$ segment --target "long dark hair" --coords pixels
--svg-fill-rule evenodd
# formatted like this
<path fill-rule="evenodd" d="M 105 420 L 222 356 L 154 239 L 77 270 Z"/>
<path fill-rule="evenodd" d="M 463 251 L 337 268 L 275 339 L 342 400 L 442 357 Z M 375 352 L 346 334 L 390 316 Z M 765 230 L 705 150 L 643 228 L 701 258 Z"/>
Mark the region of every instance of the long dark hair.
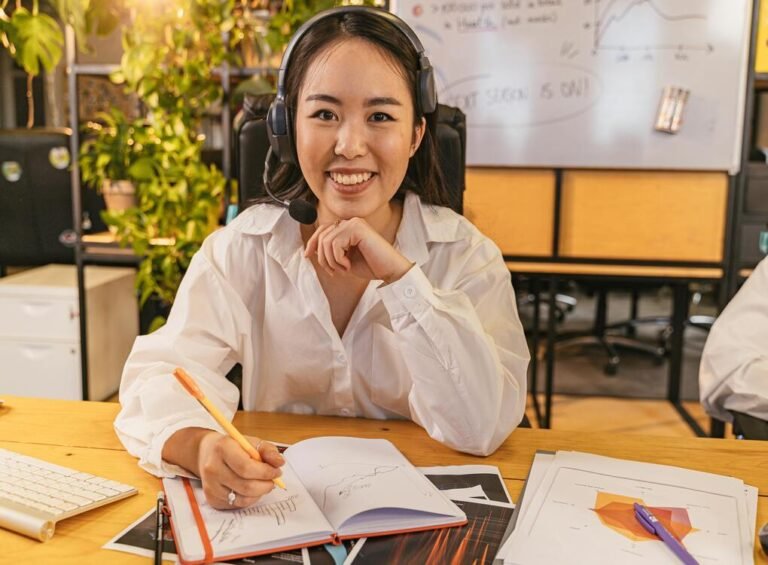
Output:
<path fill-rule="evenodd" d="M 423 115 L 416 102 L 418 55 L 412 44 L 404 34 L 390 23 L 375 13 L 375 8 L 344 13 L 321 19 L 307 31 L 292 51 L 285 78 L 286 103 L 291 115 L 292 136 L 295 145 L 295 118 L 299 92 L 311 63 L 329 46 L 345 39 L 359 38 L 379 48 L 402 72 L 411 94 L 415 119 L 414 126 L 419 124 L 422 117 L 426 120 L 425 134 L 419 147 L 409 162 L 405 177 L 394 198 L 402 200 L 408 190 L 416 192 L 424 203 L 449 206 L 449 198 L 442 174 L 438 165 L 436 142 L 437 111 Z M 293 164 L 272 162 L 268 177 L 273 193 L 282 200 L 304 199 L 314 203 L 316 199 L 306 183 L 299 167 Z M 266 196 L 255 198 L 253 203 L 273 201 Z"/>

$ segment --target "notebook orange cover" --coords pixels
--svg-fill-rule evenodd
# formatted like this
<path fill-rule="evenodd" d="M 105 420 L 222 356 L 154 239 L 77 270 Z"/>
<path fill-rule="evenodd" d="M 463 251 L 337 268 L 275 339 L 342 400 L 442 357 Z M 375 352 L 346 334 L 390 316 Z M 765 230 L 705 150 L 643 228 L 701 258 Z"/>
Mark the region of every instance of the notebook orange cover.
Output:
<path fill-rule="evenodd" d="M 464 525 L 467 521 L 464 512 L 444 495 L 387 440 L 343 437 L 318 437 L 294 444 L 285 451 L 286 465 L 282 468 L 287 490 L 275 489 L 250 508 L 231 510 L 216 510 L 206 503 L 199 480 L 183 478 L 164 479 L 163 483 L 170 511 L 172 528 L 180 560 L 190 565 L 272 553 L 355 538 L 385 535 Z"/>

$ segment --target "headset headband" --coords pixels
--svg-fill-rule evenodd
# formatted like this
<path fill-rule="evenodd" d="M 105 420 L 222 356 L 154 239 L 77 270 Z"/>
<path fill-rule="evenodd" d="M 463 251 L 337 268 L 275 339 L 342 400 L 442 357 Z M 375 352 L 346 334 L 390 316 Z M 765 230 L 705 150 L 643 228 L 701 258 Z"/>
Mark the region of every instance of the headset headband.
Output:
<path fill-rule="evenodd" d="M 297 163 L 291 129 L 291 118 L 285 99 L 285 83 L 288 66 L 294 49 L 304 36 L 318 21 L 343 14 L 363 12 L 385 20 L 400 31 L 415 49 L 418 59 L 418 68 L 416 80 L 416 106 L 423 115 L 434 112 L 437 107 L 437 96 L 433 70 L 422 45 L 415 33 L 401 18 L 387 11 L 365 6 L 341 6 L 322 11 L 303 24 L 295 33 L 285 50 L 278 73 L 276 97 L 269 109 L 267 117 L 267 126 L 271 145 L 276 155 L 284 162 Z"/>

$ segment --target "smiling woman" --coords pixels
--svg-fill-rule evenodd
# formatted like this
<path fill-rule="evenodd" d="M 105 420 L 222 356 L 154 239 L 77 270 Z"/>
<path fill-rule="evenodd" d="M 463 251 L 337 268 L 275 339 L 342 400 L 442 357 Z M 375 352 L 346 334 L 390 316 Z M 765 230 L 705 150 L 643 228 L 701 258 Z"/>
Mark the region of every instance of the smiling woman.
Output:
<path fill-rule="evenodd" d="M 528 352 L 508 273 L 498 248 L 465 219 L 444 206 L 447 194 L 438 170 L 434 140 L 437 101 L 431 67 L 414 32 L 392 14 L 362 7 L 345 7 L 322 12 L 298 31 L 284 56 L 276 98 L 268 117 L 272 146 L 280 161 L 268 179 L 280 203 L 302 198 L 317 208 L 317 222 L 301 225 L 271 199 L 258 203 L 207 239 L 184 278 L 166 326 L 138 340 L 124 370 L 120 399 L 123 407 L 115 425 L 121 440 L 147 470 L 158 475 L 193 474 L 201 478 L 207 499 L 214 507 L 247 506 L 269 491 L 283 461 L 274 447 L 253 437 L 264 462 L 256 462 L 212 425 L 206 415 L 176 386 L 171 371 L 180 365 L 192 373 L 209 399 L 231 417 L 238 404 L 238 391 L 224 376 L 236 362 L 243 366 L 242 398 L 244 409 L 377 418 L 409 418 L 425 428 L 433 438 L 461 451 L 482 455 L 492 453 L 523 418 Z"/>

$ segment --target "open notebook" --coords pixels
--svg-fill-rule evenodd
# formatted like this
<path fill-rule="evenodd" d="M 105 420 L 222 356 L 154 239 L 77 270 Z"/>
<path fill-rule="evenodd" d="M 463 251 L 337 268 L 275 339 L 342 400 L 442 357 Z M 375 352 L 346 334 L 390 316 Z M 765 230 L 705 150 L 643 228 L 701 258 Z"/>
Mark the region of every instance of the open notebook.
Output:
<path fill-rule="evenodd" d="M 289 447 L 283 454 L 287 461 L 282 476 L 288 490 L 275 489 L 253 506 L 242 510 L 220 511 L 207 505 L 199 481 L 177 478 L 163 480 L 171 515 L 171 522 L 181 562 L 193 564 L 270 553 L 299 547 L 338 542 L 343 539 L 374 536 L 462 525 L 467 521 L 465 514 L 414 467 L 388 440 L 341 437 L 321 437 L 302 441 Z"/>

